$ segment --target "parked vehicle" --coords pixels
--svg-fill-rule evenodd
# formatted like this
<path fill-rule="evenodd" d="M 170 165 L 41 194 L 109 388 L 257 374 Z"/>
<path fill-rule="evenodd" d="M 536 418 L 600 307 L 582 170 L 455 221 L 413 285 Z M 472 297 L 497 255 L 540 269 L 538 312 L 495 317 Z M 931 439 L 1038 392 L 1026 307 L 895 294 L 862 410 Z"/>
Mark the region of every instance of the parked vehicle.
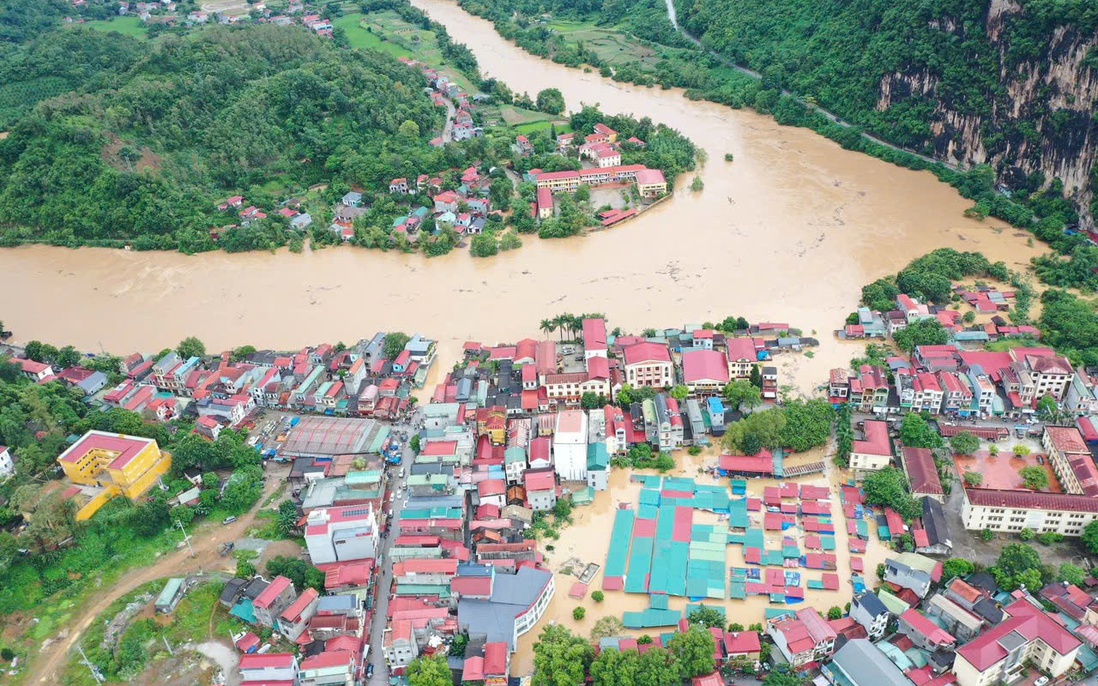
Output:
<path fill-rule="evenodd" d="M 226 518 L 225 518 L 222 523 L 223 525 L 227 525 L 233 523 L 238 520 L 236 516 L 230 516 Z"/>

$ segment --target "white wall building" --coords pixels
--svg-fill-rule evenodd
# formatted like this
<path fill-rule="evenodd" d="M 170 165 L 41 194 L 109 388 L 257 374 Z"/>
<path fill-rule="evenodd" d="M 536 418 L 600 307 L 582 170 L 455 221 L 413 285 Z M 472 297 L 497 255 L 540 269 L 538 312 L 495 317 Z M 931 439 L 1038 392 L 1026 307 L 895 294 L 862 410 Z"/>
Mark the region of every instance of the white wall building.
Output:
<path fill-rule="evenodd" d="M 587 453 L 588 421 L 586 413 L 581 410 L 559 412 L 553 439 L 554 457 L 556 473 L 565 481 L 587 481 Z"/>
<path fill-rule="evenodd" d="M 375 558 L 378 542 L 377 520 L 372 505 L 362 505 L 316 509 L 309 514 L 305 535 L 305 539 L 313 565 L 335 562 Z"/>

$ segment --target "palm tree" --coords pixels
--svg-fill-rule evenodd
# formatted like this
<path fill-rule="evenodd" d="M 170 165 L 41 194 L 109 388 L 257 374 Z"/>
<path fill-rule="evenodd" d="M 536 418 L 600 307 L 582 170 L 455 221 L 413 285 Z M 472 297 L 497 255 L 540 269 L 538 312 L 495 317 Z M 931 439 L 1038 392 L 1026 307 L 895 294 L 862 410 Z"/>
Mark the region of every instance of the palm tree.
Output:
<path fill-rule="evenodd" d="M 547 335 L 554 331 L 556 327 L 554 321 L 549 319 L 543 319 L 540 323 L 540 330 Z"/>
<path fill-rule="evenodd" d="M 556 330 L 559 330 L 561 333 L 561 337 L 560 339 L 563 343 L 563 332 L 565 327 L 566 321 L 566 315 L 562 315 L 555 316 L 552 321 Z"/>

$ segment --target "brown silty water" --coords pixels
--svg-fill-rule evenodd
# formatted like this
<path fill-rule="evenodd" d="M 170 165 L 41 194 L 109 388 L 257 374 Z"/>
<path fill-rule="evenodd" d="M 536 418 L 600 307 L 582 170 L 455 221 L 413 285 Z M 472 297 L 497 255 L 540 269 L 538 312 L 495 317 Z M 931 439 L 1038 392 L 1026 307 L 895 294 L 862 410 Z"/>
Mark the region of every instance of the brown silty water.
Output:
<path fill-rule="evenodd" d="M 605 311 L 613 325 L 634 331 L 740 315 L 752 320 L 785 320 L 824 341 L 814 360 L 802 360 L 808 389 L 825 380 L 827 368 L 849 361 L 853 346 L 836 346 L 829 334 L 854 307 L 862 284 L 897 270 L 913 258 L 943 245 L 980 252 L 1018 268 L 1040 251 L 1027 246 L 1025 236 L 995 221 L 978 222 L 961 216 L 968 203 L 928 173 L 907 171 L 841 148 L 807 130 L 781 127 L 765 116 L 683 98 L 682 93 L 624 85 L 528 55 L 499 37 L 488 23 L 443 0 L 415 0 L 418 5 L 474 50 L 484 73 L 530 94 L 551 86 L 562 90 L 570 108 L 596 103 L 607 113 L 631 113 L 676 127 L 708 152 L 709 162 L 700 173 L 707 187 L 700 194 L 689 191 L 690 174 L 679 180 L 674 199 L 619 228 L 569 240 L 543 241 L 527 236 L 521 249 L 489 259 L 472 259 L 462 250 L 437 259 L 340 247 L 305 253 L 185 254 L 34 246 L 0 251 L 0 270 L 9 286 L 2 317 L 18 340 L 40 339 L 95 350 L 156 350 L 195 334 L 213 349 L 249 344 L 260 347 L 293 348 L 322 341 L 353 340 L 377 330 L 421 331 L 456 349 L 464 339 L 511 340 L 536 333 L 539 320 L 563 312 Z M 733 164 L 722 161 L 728 151 L 736 155 Z"/>

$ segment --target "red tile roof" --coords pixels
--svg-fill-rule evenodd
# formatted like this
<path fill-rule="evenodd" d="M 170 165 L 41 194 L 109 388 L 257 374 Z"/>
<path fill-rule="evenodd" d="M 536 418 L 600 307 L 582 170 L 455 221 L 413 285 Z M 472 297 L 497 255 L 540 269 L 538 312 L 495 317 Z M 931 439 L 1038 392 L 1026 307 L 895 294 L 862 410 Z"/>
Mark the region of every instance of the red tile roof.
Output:
<path fill-rule="evenodd" d="M 671 361 L 669 349 L 663 344 L 644 342 L 626 347 L 624 351 L 625 364 L 629 365 L 633 365 L 651 362 L 663 362 L 668 363 Z"/>
<path fill-rule="evenodd" d="M 501 676 L 507 673 L 507 663 L 509 650 L 507 644 L 500 642 L 485 643 L 484 652 L 484 674 L 487 676 Z"/>
<path fill-rule="evenodd" d="M 900 620 L 905 622 L 931 643 L 940 646 L 956 643 L 956 639 L 950 634 L 938 626 L 924 615 L 913 609 L 909 609 L 901 615 Z"/>
<path fill-rule="evenodd" d="M 729 379 L 728 361 L 725 355 L 716 350 L 695 350 L 684 352 L 682 356 L 683 374 L 684 380 L 687 384 L 711 380 L 721 383 L 727 383 Z"/>
<path fill-rule="evenodd" d="M 924 448 L 903 447 L 903 457 L 910 481 L 912 492 L 916 494 L 931 495 L 944 495 L 936 465 L 931 450 Z"/>
<path fill-rule="evenodd" d="M 319 593 L 313 588 L 309 587 L 281 614 L 279 618 L 288 622 L 296 622 L 300 620 L 302 614 L 310 604 L 319 598 Z"/>
<path fill-rule="evenodd" d="M 728 356 L 731 361 L 739 361 L 746 360 L 754 362 L 757 361 L 757 351 L 751 338 L 730 338 L 726 340 Z"/>
<path fill-rule="evenodd" d="M 238 667 L 242 670 L 250 670 L 271 668 L 278 669 L 284 669 L 291 668 L 294 663 L 294 656 L 291 654 L 278 654 L 271 653 L 267 654 L 255 654 L 242 656 Z"/>
<path fill-rule="evenodd" d="M 253 606 L 257 608 L 267 608 L 286 590 L 292 586 L 292 582 L 287 578 L 283 576 L 277 576 L 256 598 L 253 602 Z"/>
<path fill-rule="evenodd" d="M 1039 509 L 1055 511 L 1080 512 L 1098 512 L 1098 500 L 1089 496 L 1057 493 L 1046 493 L 965 488 L 965 494 L 971 504 L 979 506 L 1024 509 Z"/>
<path fill-rule="evenodd" d="M 983 672 L 1007 657 L 1007 650 L 1000 644 L 1000 640 L 1008 634 L 1017 633 L 1029 642 L 1039 638 L 1060 655 L 1066 655 L 1081 646 L 1081 642 L 1066 629 L 1043 611 L 1033 606 L 1026 599 L 1020 599 L 1003 609 L 1009 617 L 997 626 L 985 632 L 957 650 L 957 655 L 963 658 L 979 671 Z"/>
<path fill-rule="evenodd" d="M 528 471 L 524 473 L 526 492 L 537 492 L 554 490 L 556 486 L 554 474 L 552 471 Z"/>
<path fill-rule="evenodd" d="M 873 455 L 892 456 L 891 443 L 888 433 L 887 424 L 882 421 L 870 420 L 865 422 L 864 426 L 865 440 L 853 442 L 853 452 Z"/>

